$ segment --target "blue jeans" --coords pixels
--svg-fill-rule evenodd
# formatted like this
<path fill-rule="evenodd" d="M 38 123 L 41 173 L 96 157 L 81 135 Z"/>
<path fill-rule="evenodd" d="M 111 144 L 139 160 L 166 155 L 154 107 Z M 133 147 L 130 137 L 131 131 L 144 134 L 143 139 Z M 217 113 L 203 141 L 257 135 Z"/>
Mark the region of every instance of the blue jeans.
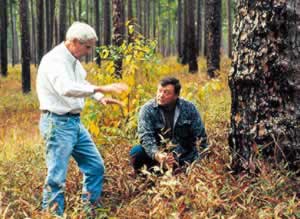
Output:
<path fill-rule="evenodd" d="M 92 140 L 90 135 L 81 122 L 79 116 L 61 116 L 49 113 L 45 113 L 41 115 L 40 124 L 40 131 L 45 141 L 46 151 L 46 163 L 48 170 L 44 186 L 42 206 L 43 209 L 54 208 L 57 215 L 63 215 L 64 207 L 64 194 L 67 170 L 70 156 L 73 156 L 83 174 L 83 186 L 82 199 L 89 204 L 96 204 L 100 197 L 102 190 L 105 167 L 101 156 Z"/>

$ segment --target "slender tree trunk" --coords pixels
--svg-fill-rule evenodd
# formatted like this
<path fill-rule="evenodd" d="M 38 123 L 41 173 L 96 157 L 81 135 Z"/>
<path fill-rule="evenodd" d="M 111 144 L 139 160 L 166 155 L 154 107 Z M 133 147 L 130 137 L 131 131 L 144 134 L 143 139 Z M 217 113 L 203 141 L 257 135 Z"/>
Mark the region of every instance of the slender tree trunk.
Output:
<path fill-rule="evenodd" d="M 97 48 L 98 47 L 101 45 L 100 28 L 100 21 L 99 4 L 99 0 L 94 0 L 95 17 L 95 28 L 98 39 L 97 43 L 96 44 Z M 96 62 L 100 68 L 101 65 L 101 58 L 99 54 L 97 54 L 96 57 Z"/>
<path fill-rule="evenodd" d="M 183 29 L 182 31 L 183 23 L 183 16 L 182 7 L 182 0 L 178 0 L 177 17 L 178 21 L 177 36 L 177 43 L 178 59 L 180 63 L 182 63 L 183 53 L 183 33 L 182 35 Z"/>
<path fill-rule="evenodd" d="M 30 0 L 31 10 L 31 32 L 32 30 L 31 35 L 31 44 L 32 42 L 31 51 L 31 56 L 32 60 L 35 65 L 37 64 L 37 56 L 36 39 L 36 26 L 35 17 L 33 0 Z"/>
<path fill-rule="evenodd" d="M 208 36 L 207 21 L 206 17 L 208 12 L 207 13 L 207 9 L 208 1 L 210 0 L 203 0 L 205 1 L 204 8 L 204 20 L 203 24 L 204 28 L 204 39 L 203 52 L 204 56 L 207 56 L 208 42 L 207 43 Z"/>
<path fill-rule="evenodd" d="M 127 6 L 127 10 L 129 25 L 133 25 L 134 23 L 133 13 L 133 9 L 132 0 L 128 0 Z M 133 42 L 134 33 L 129 31 L 131 30 L 129 28 L 128 30 L 128 41 L 129 43 Z"/>
<path fill-rule="evenodd" d="M 168 0 L 168 7 L 167 5 L 168 9 L 167 8 L 168 12 L 168 16 L 167 27 L 167 33 L 168 31 L 167 36 L 167 56 L 170 56 L 171 50 L 171 0 Z"/>
<path fill-rule="evenodd" d="M 50 45 L 49 49 L 52 49 L 54 40 L 54 32 L 55 32 L 54 30 L 55 16 L 56 18 L 55 13 L 55 0 L 48 0 L 51 2 L 50 7 L 50 34 L 48 37 L 49 39 L 49 47 Z"/>
<path fill-rule="evenodd" d="M 22 89 L 23 93 L 29 93 L 31 89 L 30 72 L 30 49 L 27 48 L 30 48 L 29 30 L 28 17 L 28 1 L 26 0 L 20 0 L 19 5 L 20 3 L 20 8 L 19 15 L 20 13 L 21 31 L 21 43 L 22 63 Z"/>
<path fill-rule="evenodd" d="M 7 49 L 7 29 L 8 25 L 7 18 L 7 1 L 5 0 L 0 0 L 0 44 L 1 46 L 0 53 L 1 60 L 0 58 L 1 63 L 1 67 L 0 72 L 2 76 L 6 77 L 7 75 L 8 56 Z"/>
<path fill-rule="evenodd" d="M 228 27 L 228 57 L 232 58 L 232 24 L 231 7 L 231 0 L 226 0 L 227 10 Z"/>
<path fill-rule="evenodd" d="M 215 77 L 215 71 L 219 70 L 220 68 L 220 54 L 221 32 L 221 1 L 217 0 L 207 0 L 206 14 L 207 36 L 207 48 L 208 46 L 207 55 L 207 72 L 210 78 L 211 77 Z"/>
<path fill-rule="evenodd" d="M 79 6 L 78 12 L 79 10 L 78 19 L 80 21 L 82 21 L 82 15 L 81 17 L 82 11 L 82 0 L 79 0 L 79 4 L 78 8 Z"/>
<path fill-rule="evenodd" d="M 136 10 L 137 24 L 138 28 L 137 28 L 140 33 L 142 32 L 142 12 L 141 14 L 142 10 L 142 5 L 140 4 L 142 4 L 141 0 L 136 0 Z"/>
<path fill-rule="evenodd" d="M 16 63 L 16 43 L 14 34 L 15 34 L 14 30 L 15 28 L 15 24 L 14 7 L 13 8 L 14 3 L 12 2 L 10 2 L 10 14 L 11 24 L 11 28 L 12 44 L 12 52 L 11 56 L 12 60 L 12 65 L 13 67 Z"/>
<path fill-rule="evenodd" d="M 37 23 L 37 60 L 38 64 L 39 64 L 41 60 L 44 53 L 44 31 L 45 33 L 44 26 L 44 1 L 42 0 L 37 0 L 37 9 L 36 7 L 37 13 L 37 18 L 38 16 Z"/>
<path fill-rule="evenodd" d="M 152 1 L 153 6 L 152 4 L 153 9 L 153 13 L 152 11 L 153 15 L 152 17 L 153 17 L 152 23 L 153 27 L 153 29 L 152 27 L 153 31 L 153 39 L 157 38 L 156 37 L 156 2 L 157 1 L 153 0 Z"/>
<path fill-rule="evenodd" d="M 111 45 L 111 9 L 110 0 L 104 0 L 103 6 L 104 12 L 104 28 L 103 26 L 104 32 L 104 42 L 103 42 L 105 46 Z"/>
<path fill-rule="evenodd" d="M 232 95 L 231 120 L 231 130 L 229 138 L 229 143 L 232 153 L 233 161 L 232 166 L 235 171 L 248 170 L 253 173 L 258 165 L 257 158 L 262 155 L 272 161 L 284 160 L 297 170 L 300 166 L 300 63 L 300 49 L 296 45 L 300 45 L 300 12 L 300 1 L 281 1 L 274 4 L 272 0 L 264 1 L 255 0 L 250 3 L 239 0 L 237 4 L 237 16 L 234 28 L 235 38 L 232 67 L 229 77 L 229 83 Z M 249 17 L 253 18 L 252 22 L 248 22 Z"/>
<path fill-rule="evenodd" d="M 121 46 L 123 42 L 124 38 L 124 5 L 122 0 L 113 0 L 112 3 L 113 11 L 112 9 L 113 15 L 113 25 L 114 29 L 113 34 L 113 44 L 117 46 Z M 115 61 L 115 77 L 118 78 L 122 78 L 122 57 L 121 57 Z M 122 56 L 121 53 L 120 56 Z"/>
<path fill-rule="evenodd" d="M 51 41 L 50 43 L 51 35 L 51 15 L 50 17 L 51 11 L 51 2 L 50 0 L 46 0 L 46 52 L 50 50 L 51 48 Z"/>
<path fill-rule="evenodd" d="M 202 12 L 203 0 L 197 0 L 197 34 L 196 45 L 197 55 L 199 56 L 201 54 L 202 46 Z"/>
<path fill-rule="evenodd" d="M 78 19 L 76 7 L 77 3 L 77 0 L 74 0 L 70 3 L 72 3 L 72 7 L 73 15 L 74 20 L 77 21 Z"/>
<path fill-rule="evenodd" d="M 67 0 L 60 0 L 59 17 L 59 42 L 61 42 L 65 40 L 66 28 L 67 12 Z"/>

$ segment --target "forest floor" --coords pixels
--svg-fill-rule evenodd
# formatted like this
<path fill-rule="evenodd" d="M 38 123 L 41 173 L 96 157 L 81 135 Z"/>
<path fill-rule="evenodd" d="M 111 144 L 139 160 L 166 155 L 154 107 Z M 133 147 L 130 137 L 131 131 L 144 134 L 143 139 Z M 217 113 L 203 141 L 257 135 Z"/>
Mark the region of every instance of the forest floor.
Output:
<path fill-rule="evenodd" d="M 88 102 L 82 117 L 85 124 L 90 130 L 105 161 L 106 171 L 104 187 L 102 198 L 102 208 L 98 210 L 98 218 L 248 218 L 300 218 L 300 180 L 294 173 L 287 171 L 281 164 L 274 168 L 272 164 L 260 160 L 260 173 L 253 175 L 245 173 L 234 175 L 230 170 L 230 155 L 227 141 L 229 129 L 230 101 L 230 93 L 227 83 L 230 61 L 223 57 L 218 79 L 210 80 L 206 78 L 204 60 L 199 60 L 199 73 L 193 75 L 186 73 L 186 68 L 179 66 L 174 58 L 162 62 L 165 67 L 159 70 L 163 72 L 152 76 L 139 76 L 138 86 L 132 89 L 128 98 L 127 112 L 122 112 L 120 119 L 118 109 L 110 106 L 100 112 L 109 119 L 94 118 L 91 111 L 99 112 L 97 107 Z M 41 194 L 46 173 L 44 157 L 44 146 L 38 130 L 38 124 L 40 115 L 35 88 L 36 68 L 32 66 L 32 92 L 24 96 L 21 91 L 21 79 L 20 66 L 13 67 L 9 66 L 8 78 L 0 78 L 0 211 L 1 218 L 53 218 L 50 214 L 41 212 Z M 195 102 L 205 123 L 209 139 L 210 148 L 202 160 L 195 163 L 187 169 L 177 173 L 167 172 L 163 176 L 158 176 L 145 172 L 145 176 L 133 176 L 129 162 L 128 153 L 132 145 L 138 141 L 135 134 L 136 124 L 136 113 L 141 105 L 150 97 L 154 96 L 158 78 L 165 75 L 174 75 L 181 79 L 183 87 L 182 96 Z M 68 173 L 66 188 L 66 201 L 65 218 L 85 218 L 80 201 L 81 183 L 82 177 L 75 162 L 71 160 Z M 87 65 L 86 69 L 92 69 L 92 65 Z M 94 126 L 95 119 L 99 128 Z M 126 117 L 126 121 L 121 120 Z"/>

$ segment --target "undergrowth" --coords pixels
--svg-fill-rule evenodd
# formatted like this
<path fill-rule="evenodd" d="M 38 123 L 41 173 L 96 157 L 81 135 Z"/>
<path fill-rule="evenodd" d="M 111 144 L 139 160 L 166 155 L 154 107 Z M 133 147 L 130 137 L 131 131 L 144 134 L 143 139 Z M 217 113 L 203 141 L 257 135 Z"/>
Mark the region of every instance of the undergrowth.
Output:
<path fill-rule="evenodd" d="M 102 202 L 103 208 L 99 210 L 99 218 L 109 217 L 124 218 L 300 218 L 299 179 L 291 172 L 279 167 L 274 168 L 271 164 L 261 161 L 260 165 L 261 171 L 256 176 L 243 173 L 234 176 L 230 170 L 231 158 L 227 142 L 229 127 L 230 103 L 230 93 L 227 83 L 227 77 L 230 66 L 230 61 L 223 57 L 221 68 L 216 79 L 210 81 L 205 74 L 205 59 L 199 59 L 199 72 L 195 74 L 188 74 L 187 68 L 177 64 L 175 58 L 163 59 L 159 58 L 150 64 L 137 63 L 135 68 L 129 65 L 124 64 L 125 74 L 122 80 L 130 85 L 130 92 L 115 97 L 122 100 L 124 104 L 123 108 L 116 106 L 102 106 L 88 98 L 82 116 L 82 120 L 89 129 L 105 161 L 106 171 Z M 25 96 L 21 92 L 20 66 L 13 67 L 9 66 L 8 78 L 0 78 L 0 217 L 5 218 L 52 218 L 50 214 L 42 213 L 40 208 L 42 188 L 46 173 L 44 158 L 44 147 L 38 130 L 39 112 L 37 99 L 34 87 L 35 83 L 36 69 L 32 66 L 32 92 Z M 157 176 L 146 172 L 144 177 L 133 175 L 129 162 L 128 153 L 132 145 L 138 142 L 136 131 L 138 110 L 148 99 L 154 97 L 158 80 L 167 75 L 171 75 L 179 78 L 183 86 L 181 96 L 195 103 L 200 112 L 206 128 L 209 139 L 209 149 L 202 159 L 179 173 L 166 172 L 163 176 Z M 82 177 L 74 161 L 72 159 L 69 168 L 66 189 L 66 206 L 64 218 L 85 218 L 80 201 L 81 183 Z M 100 84 L 110 83 L 116 80 L 106 71 L 108 63 L 104 63 L 102 68 L 98 69 L 94 64 L 84 65 L 89 73 L 89 79 L 95 83 Z"/>

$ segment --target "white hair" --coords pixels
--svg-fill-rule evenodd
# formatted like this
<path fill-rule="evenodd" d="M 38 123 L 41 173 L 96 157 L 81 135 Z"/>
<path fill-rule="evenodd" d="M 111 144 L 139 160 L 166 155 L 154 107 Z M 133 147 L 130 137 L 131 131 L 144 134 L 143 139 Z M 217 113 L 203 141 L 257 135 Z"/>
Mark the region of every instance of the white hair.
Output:
<path fill-rule="evenodd" d="M 72 41 L 72 40 L 76 39 L 83 43 L 84 43 L 90 40 L 98 40 L 97 34 L 96 33 L 94 29 L 89 25 L 85 23 L 81 22 L 74 22 L 69 28 L 66 34 L 66 40 Z"/>

